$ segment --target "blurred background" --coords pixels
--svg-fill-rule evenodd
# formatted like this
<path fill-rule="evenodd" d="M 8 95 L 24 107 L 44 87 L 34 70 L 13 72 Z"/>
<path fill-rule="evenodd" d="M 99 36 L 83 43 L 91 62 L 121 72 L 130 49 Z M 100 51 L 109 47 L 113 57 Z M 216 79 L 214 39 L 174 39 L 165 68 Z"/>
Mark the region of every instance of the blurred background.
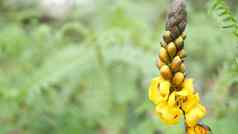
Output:
<path fill-rule="evenodd" d="M 147 94 L 149 84 L 151 79 L 160 74 L 155 65 L 155 59 L 159 52 L 161 36 L 164 31 L 165 19 L 169 1 L 165 0 L 0 0 L 0 123 L 0 134 L 176 134 L 184 134 L 184 127 L 182 122 L 176 126 L 165 126 L 153 112 L 153 105 L 148 101 Z M 188 77 L 194 77 L 196 88 L 202 97 L 202 101 L 208 109 L 209 114 L 202 122 L 210 126 L 214 134 L 233 134 L 238 131 L 238 52 L 237 45 L 238 39 L 230 30 L 222 28 L 218 17 L 211 7 L 213 0 L 188 1 L 189 23 L 186 31 L 188 35 L 185 46 L 188 53 L 186 60 Z M 233 15 L 237 16 L 238 0 L 225 0 Z"/>

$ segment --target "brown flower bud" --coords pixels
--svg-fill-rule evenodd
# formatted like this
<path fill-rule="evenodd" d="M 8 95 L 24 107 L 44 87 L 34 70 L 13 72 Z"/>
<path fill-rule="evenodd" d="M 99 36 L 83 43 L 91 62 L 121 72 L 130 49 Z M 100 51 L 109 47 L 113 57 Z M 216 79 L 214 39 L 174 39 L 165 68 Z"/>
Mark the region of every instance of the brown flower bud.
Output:
<path fill-rule="evenodd" d="M 171 68 L 173 72 L 177 72 L 180 68 L 180 66 L 182 62 L 182 61 L 179 56 L 176 56 L 173 60 L 171 64 Z"/>
<path fill-rule="evenodd" d="M 168 63 L 170 60 L 169 56 L 165 48 L 161 47 L 159 56 L 162 61 L 166 63 Z"/>
<path fill-rule="evenodd" d="M 185 71 L 185 64 L 183 62 L 180 66 L 179 71 L 184 73 Z"/>
<path fill-rule="evenodd" d="M 175 41 L 175 42 L 177 49 L 181 50 L 182 49 L 184 45 L 184 41 L 182 37 L 180 35 Z"/>
<path fill-rule="evenodd" d="M 169 55 L 172 59 L 176 54 L 177 52 L 176 45 L 172 42 L 168 44 L 167 49 Z"/>
<path fill-rule="evenodd" d="M 163 38 L 166 43 L 168 43 L 172 41 L 173 40 L 171 36 L 171 32 L 169 31 L 165 31 L 164 35 L 163 33 Z"/>
<path fill-rule="evenodd" d="M 169 80 L 172 78 L 172 73 L 168 65 L 163 65 L 160 70 L 160 73 L 164 79 Z"/>
<path fill-rule="evenodd" d="M 178 87 L 183 83 L 184 79 L 184 74 L 180 72 L 177 72 L 174 76 L 172 82 L 176 87 Z"/>
<path fill-rule="evenodd" d="M 164 65 L 166 64 L 162 61 L 161 61 L 159 57 L 156 59 L 156 65 L 159 70 L 163 65 Z"/>
<path fill-rule="evenodd" d="M 178 55 L 181 59 L 186 57 L 186 53 L 184 49 L 180 50 L 177 54 L 177 57 Z"/>

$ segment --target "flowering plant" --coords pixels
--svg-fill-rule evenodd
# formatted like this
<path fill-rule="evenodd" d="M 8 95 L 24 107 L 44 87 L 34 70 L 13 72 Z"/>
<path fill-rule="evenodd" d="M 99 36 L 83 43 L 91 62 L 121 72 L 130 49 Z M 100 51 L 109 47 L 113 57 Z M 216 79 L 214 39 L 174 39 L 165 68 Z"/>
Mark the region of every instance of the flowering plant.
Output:
<path fill-rule="evenodd" d="M 161 42 L 161 46 L 160 53 L 158 57 L 156 62 L 158 67 L 160 71 L 160 75 L 152 80 L 149 89 L 149 98 L 151 102 L 155 105 L 155 113 L 160 117 L 161 121 L 167 124 L 177 124 L 182 114 L 184 117 L 187 134 L 208 134 L 211 130 L 206 126 L 198 123 L 207 113 L 206 109 L 201 103 L 199 95 L 196 91 L 193 85 L 193 79 L 189 78 L 186 78 L 185 71 L 184 59 L 186 56 L 184 48 L 184 40 L 186 39 L 186 35 L 184 31 L 187 23 L 187 19 L 186 18 L 187 14 L 185 8 L 185 2 L 182 0 L 174 0 L 169 13 L 166 25 L 166 31 L 163 36 L 163 41 Z"/>

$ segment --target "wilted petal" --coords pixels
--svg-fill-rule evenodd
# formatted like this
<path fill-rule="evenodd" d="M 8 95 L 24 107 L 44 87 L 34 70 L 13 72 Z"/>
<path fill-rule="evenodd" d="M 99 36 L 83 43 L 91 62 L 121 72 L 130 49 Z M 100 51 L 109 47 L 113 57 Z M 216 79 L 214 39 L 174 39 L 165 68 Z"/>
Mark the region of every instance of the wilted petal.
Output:
<path fill-rule="evenodd" d="M 196 124 L 195 126 L 190 127 L 186 127 L 186 130 L 187 134 L 210 134 L 210 132 L 211 132 L 209 127 L 205 125 L 200 124 Z"/>
<path fill-rule="evenodd" d="M 195 132 L 195 128 L 193 127 L 188 127 L 186 131 L 187 134 L 197 134 Z"/>

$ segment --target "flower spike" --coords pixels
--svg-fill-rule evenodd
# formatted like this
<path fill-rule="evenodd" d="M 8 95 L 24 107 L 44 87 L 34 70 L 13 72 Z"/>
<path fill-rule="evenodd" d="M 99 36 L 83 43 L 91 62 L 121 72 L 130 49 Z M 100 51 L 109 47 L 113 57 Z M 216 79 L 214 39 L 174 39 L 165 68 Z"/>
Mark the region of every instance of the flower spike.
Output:
<path fill-rule="evenodd" d="M 206 108 L 202 105 L 198 94 L 194 88 L 192 79 L 186 77 L 185 72 L 185 68 L 184 59 L 186 55 L 184 47 L 184 41 L 186 38 L 186 33 L 184 32 L 187 24 L 187 15 L 186 8 L 184 0 L 174 0 L 169 11 L 166 24 L 166 30 L 163 35 L 161 43 L 161 47 L 159 55 L 156 60 L 156 65 L 160 71 L 160 75 L 152 80 L 149 90 L 149 98 L 151 102 L 155 105 L 155 110 L 161 121 L 167 124 L 173 125 L 178 123 L 180 117 L 183 115 L 187 134 L 210 134 L 210 129 L 206 126 L 198 123 L 207 113 Z"/>

